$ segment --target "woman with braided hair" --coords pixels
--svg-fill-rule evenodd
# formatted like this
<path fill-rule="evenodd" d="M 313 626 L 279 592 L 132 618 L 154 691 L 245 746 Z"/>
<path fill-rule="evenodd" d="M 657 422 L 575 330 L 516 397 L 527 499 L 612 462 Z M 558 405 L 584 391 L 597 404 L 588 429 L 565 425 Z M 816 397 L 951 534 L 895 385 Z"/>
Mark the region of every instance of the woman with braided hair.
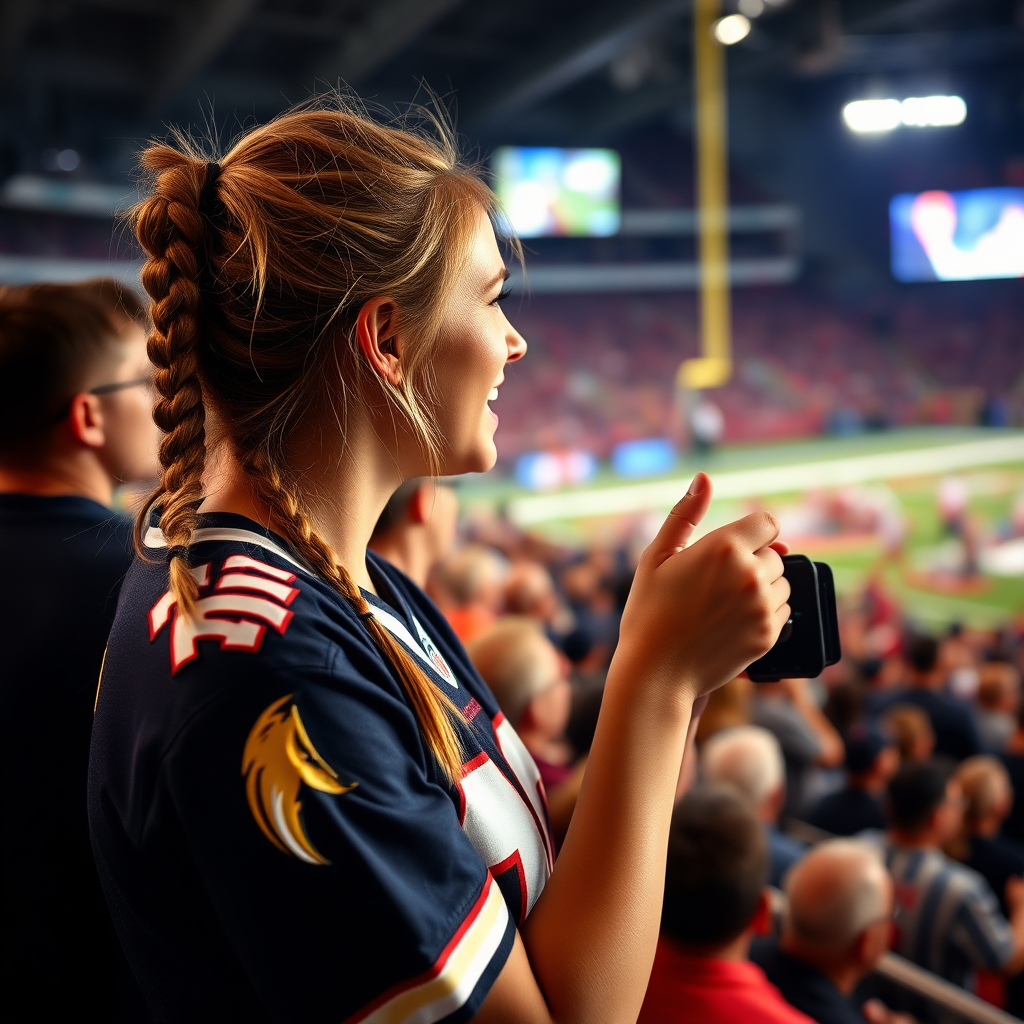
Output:
<path fill-rule="evenodd" d="M 154 328 L 148 344 L 156 373 L 163 476 L 137 526 L 138 557 L 123 588 L 98 694 L 90 771 L 90 820 L 99 869 L 126 953 L 155 1020 L 590 1022 L 634 1020 L 641 1004 L 657 938 L 672 797 L 694 705 L 770 647 L 789 613 L 776 522 L 757 513 L 687 544 L 710 501 L 710 481 L 699 473 L 640 562 L 579 802 L 557 864 L 553 863 L 543 790 L 536 768 L 438 611 L 414 584 L 365 548 L 390 493 L 411 477 L 483 471 L 495 464 L 496 390 L 527 346 L 501 311 L 506 270 L 491 226 L 494 196 L 460 159 L 443 124 L 423 134 L 386 126 L 334 100 L 290 112 L 245 134 L 216 162 L 185 143 L 151 146 L 142 157 L 152 188 L 135 213 Z"/>

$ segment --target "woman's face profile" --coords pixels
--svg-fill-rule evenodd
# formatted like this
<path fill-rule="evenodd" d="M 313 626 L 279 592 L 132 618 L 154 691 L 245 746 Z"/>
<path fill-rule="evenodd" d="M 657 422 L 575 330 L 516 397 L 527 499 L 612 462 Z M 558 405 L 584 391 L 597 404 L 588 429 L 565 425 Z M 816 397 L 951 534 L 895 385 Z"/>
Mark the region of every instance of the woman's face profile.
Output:
<path fill-rule="evenodd" d="M 438 343 L 431 364 L 433 410 L 444 445 L 441 470 L 446 476 L 492 469 L 497 457 L 494 438 L 499 416 L 489 406 L 497 397 L 507 363 L 523 357 L 527 343 L 508 322 L 498 300 L 504 289 L 507 274 L 487 212 L 480 208 L 470 243 L 468 257 L 444 307 Z"/>

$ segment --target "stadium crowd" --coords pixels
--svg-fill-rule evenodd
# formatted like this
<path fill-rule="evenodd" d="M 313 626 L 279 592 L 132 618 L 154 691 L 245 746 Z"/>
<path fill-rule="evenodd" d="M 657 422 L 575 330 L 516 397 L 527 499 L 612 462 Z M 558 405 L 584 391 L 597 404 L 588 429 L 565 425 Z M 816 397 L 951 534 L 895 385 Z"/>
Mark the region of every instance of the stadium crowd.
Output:
<path fill-rule="evenodd" d="M 816 680 L 791 679 L 757 686 L 742 676 L 712 694 L 681 774 L 659 953 L 642 1021 L 755 1019 L 830 1022 L 957 1019 L 871 973 L 889 948 L 937 975 L 1020 1015 L 1024 936 L 1024 799 L 1024 704 L 1020 699 L 1024 644 L 1020 619 L 1000 630 L 969 630 L 955 624 L 930 634 L 874 580 L 861 594 L 840 601 L 843 659 Z M 630 551 L 558 549 L 497 519 L 472 523 L 461 545 L 437 562 L 426 582 L 541 768 L 559 833 L 565 833 L 598 712 L 602 671 L 607 667 L 630 580 Z M 783 888 L 789 901 L 775 925 L 765 885 Z"/>
<path fill-rule="evenodd" d="M 1003 425 L 1024 422 L 1024 382 L 1019 363 L 1019 310 L 1004 296 L 975 310 L 894 300 L 882 295 L 851 309 L 798 288 L 738 290 L 733 301 L 733 344 L 737 373 L 713 398 L 724 414 L 724 441 L 735 442 L 838 434 L 916 424 Z M 517 322 L 531 339 L 530 359 L 510 371 L 502 423 L 502 460 L 511 461 L 523 452 L 583 447 L 604 459 L 619 442 L 665 435 L 685 448 L 690 442 L 686 415 L 672 386 L 681 358 L 699 354 L 698 316 L 692 296 L 616 296 L 535 297 L 517 313 Z"/>
<path fill-rule="evenodd" d="M 880 984 L 871 972 L 890 947 L 939 976 L 1021 1014 L 1024 958 L 1024 639 L 1021 621 L 996 632 L 950 627 L 936 635 L 925 633 L 877 582 L 839 609 L 844 658 L 820 678 L 754 686 L 742 676 L 712 694 L 682 765 L 670 843 L 662 935 L 641 1021 L 871 1022 L 943 1019 L 935 1007 Z M 152 473 L 146 455 L 154 436 L 139 429 L 138 406 L 146 402 L 149 369 L 138 362 L 143 308 L 128 291 L 103 282 L 86 286 L 0 290 L 0 378 L 4 391 L 0 468 L 0 571 L 23 585 L 5 588 L 0 620 L 19 629 L 25 651 L 78 660 L 57 673 L 63 690 L 4 686 L 5 698 L 22 726 L 4 751 L 13 763 L 31 763 L 48 793 L 45 815 L 27 790 L 17 795 L 17 818 L 30 834 L 15 893 L 6 882 L 6 910 L 17 920 L 58 921 L 75 945 L 77 970 L 63 992 L 52 989 L 52 927 L 22 931 L 17 964 L 45 1000 L 67 996 L 99 1006 L 121 968 L 92 871 L 83 803 L 92 689 L 129 547 L 128 524 L 112 511 L 115 489 Z M 553 545 L 497 519 L 458 525 L 458 498 L 448 485 L 420 479 L 398 489 L 378 523 L 372 546 L 434 597 L 540 769 L 556 842 L 569 830 L 637 553 L 626 548 L 574 550 Z M 60 576 L 76 607 L 62 613 L 62 642 L 55 644 L 30 623 L 44 596 L 27 590 L 35 579 L 50 592 Z M 44 706 L 53 730 L 65 721 L 67 760 L 40 762 L 36 722 Z M 543 357 L 516 385 L 535 387 L 536 406 L 548 405 L 562 371 Z M 900 387 L 898 375 L 881 371 L 882 347 L 842 343 L 862 372 Z M 594 349 L 601 380 L 622 379 L 610 362 L 621 351 L 610 345 Z M 655 345 L 632 368 L 655 376 L 662 357 Z M 822 359 L 836 344 L 826 330 L 814 349 Z M 35 671 L 27 655 L 12 676 L 27 680 Z M 36 853 L 61 849 L 61 871 Z M 547 352 L 557 354 L 564 338 L 550 331 Z M 621 324 L 608 324 L 603 335 L 629 336 Z M 636 411 L 647 408 L 638 382 Z M 786 892 L 779 905 L 768 885 Z M 764 346 L 775 330 L 765 321 Z"/>

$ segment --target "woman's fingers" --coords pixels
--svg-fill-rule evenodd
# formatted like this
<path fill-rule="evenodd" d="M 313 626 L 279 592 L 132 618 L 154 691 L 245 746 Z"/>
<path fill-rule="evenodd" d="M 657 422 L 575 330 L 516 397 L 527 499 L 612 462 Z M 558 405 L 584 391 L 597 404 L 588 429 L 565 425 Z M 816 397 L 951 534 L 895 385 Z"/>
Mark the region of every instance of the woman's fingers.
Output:
<path fill-rule="evenodd" d="M 788 607 L 788 603 L 791 593 L 791 586 L 789 581 L 786 577 L 781 576 L 772 583 L 769 588 L 771 605 L 772 609 L 777 612 L 784 604 Z"/>
<path fill-rule="evenodd" d="M 702 520 L 710 505 L 712 494 L 711 479 L 704 472 L 698 472 L 693 479 L 687 493 L 672 509 L 658 534 L 647 550 L 655 567 L 686 546 L 690 539 L 696 526 Z"/>
<path fill-rule="evenodd" d="M 774 543 L 778 536 L 780 527 L 778 521 L 774 515 L 766 511 L 760 511 L 749 514 L 731 525 L 735 535 L 747 550 L 758 555 L 771 553 L 775 555 L 775 551 L 762 551 Z"/>
<path fill-rule="evenodd" d="M 786 602 L 781 605 L 774 613 L 774 618 L 776 629 L 776 640 L 789 620 L 792 614 L 791 606 Z"/>
<path fill-rule="evenodd" d="M 764 577 L 768 582 L 773 582 L 783 577 L 785 567 L 781 557 L 775 550 L 773 546 L 767 546 L 754 553 Z"/>

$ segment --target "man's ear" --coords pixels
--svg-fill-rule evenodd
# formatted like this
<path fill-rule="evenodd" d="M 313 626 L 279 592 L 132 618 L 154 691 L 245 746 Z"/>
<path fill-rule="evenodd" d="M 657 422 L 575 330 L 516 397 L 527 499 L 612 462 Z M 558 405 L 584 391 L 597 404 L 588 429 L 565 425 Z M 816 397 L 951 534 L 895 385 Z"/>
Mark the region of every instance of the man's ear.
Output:
<path fill-rule="evenodd" d="M 373 371 L 396 387 L 401 381 L 400 363 L 401 347 L 397 334 L 398 330 L 397 307 L 388 296 L 378 296 L 366 301 L 360 309 L 356 320 L 356 338 L 360 349 Z"/>
<path fill-rule="evenodd" d="M 760 936 L 771 934 L 773 927 L 770 895 L 767 889 L 763 889 L 749 926 L 753 933 Z"/>
<path fill-rule="evenodd" d="M 73 397 L 66 422 L 74 437 L 82 446 L 97 449 L 102 448 L 106 442 L 102 406 L 98 397 L 83 391 Z"/>

